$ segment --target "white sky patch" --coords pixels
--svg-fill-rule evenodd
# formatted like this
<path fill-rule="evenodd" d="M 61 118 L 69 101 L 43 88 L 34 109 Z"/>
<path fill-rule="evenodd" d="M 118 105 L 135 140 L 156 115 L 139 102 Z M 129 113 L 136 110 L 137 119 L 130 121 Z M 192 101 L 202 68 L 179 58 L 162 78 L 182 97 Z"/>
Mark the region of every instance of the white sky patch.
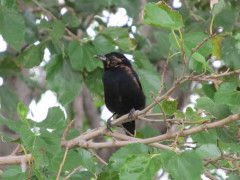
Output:
<path fill-rule="evenodd" d="M 60 4 L 64 4 L 66 2 L 63 0 L 58 0 L 59 5 Z"/>
<path fill-rule="evenodd" d="M 186 113 L 187 108 L 190 107 L 195 111 L 195 105 L 193 104 L 188 104 L 185 108 L 184 106 L 183 112 Z"/>
<path fill-rule="evenodd" d="M 213 67 L 218 69 L 219 68 L 223 65 L 221 60 L 217 60 L 212 63 Z"/>
<path fill-rule="evenodd" d="M 190 102 L 194 104 L 198 103 L 195 101 L 199 98 L 201 97 L 197 94 L 193 94 L 191 95 L 190 96 Z"/>
<path fill-rule="evenodd" d="M 94 22 L 90 24 L 90 26 L 86 29 L 88 30 L 86 30 L 88 35 L 92 38 L 94 38 L 97 34 L 94 30 L 98 25 L 99 27 L 99 23 L 96 21 L 94 21 Z"/>
<path fill-rule="evenodd" d="M 64 15 L 67 11 L 67 8 L 63 7 L 65 8 L 62 8 L 60 12 L 62 14 L 60 15 Z"/>
<path fill-rule="evenodd" d="M 36 41 L 35 43 L 34 41 L 34 45 L 36 45 L 40 44 L 40 41 Z"/>
<path fill-rule="evenodd" d="M 4 81 L 3 80 L 3 79 L 4 78 L 0 77 L 0 86 L 2 86 Z"/>
<path fill-rule="evenodd" d="M 7 44 L 4 40 L 0 34 L 0 52 L 2 52 L 6 51 L 7 45 Z"/>
<path fill-rule="evenodd" d="M 126 57 L 128 59 L 133 62 L 134 62 L 133 57 L 133 55 L 128 54 L 124 54 Z"/>
<path fill-rule="evenodd" d="M 44 55 L 43 60 L 40 65 L 40 67 L 42 67 L 46 65 L 50 60 L 51 58 L 51 54 L 48 48 L 45 48 L 44 51 Z"/>
<path fill-rule="evenodd" d="M 127 16 L 127 13 L 125 9 L 123 8 L 118 8 L 117 12 L 114 14 L 110 14 L 108 21 L 108 26 L 118 26 L 116 27 L 122 26 L 127 24 L 129 19 L 129 16 Z"/>
<path fill-rule="evenodd" d="M 101 110 L 101 114 L 100 118 L 104 120 L 108 120 L 113 114 L 114 113 L 111 113 L 107 108 L 105 104 L 104 106 L 102 106 Z"/>
<path fill-rule="evenodd" d="M 42 94 L 40 101 L 37 104 L 35 100 L 32 101 L 29 106 L 30 111 L 27 117 L 35 121 L 39 122 L 45 119 L 47 115 L 48 111 L 49 108 L 52 107 L 59 106 L 63 111 L 66 118 L 66 112 L 65 110 L 57 100 L 56 95 L 51 91 L 49 90 Z"/>
<path fill-rule="evenodd" d="M 180 0 L 174 0 L 173 3 L 173 7 L 176 8 L 181 8 L 182 6 L 182 2 L 181 4 Z"/>

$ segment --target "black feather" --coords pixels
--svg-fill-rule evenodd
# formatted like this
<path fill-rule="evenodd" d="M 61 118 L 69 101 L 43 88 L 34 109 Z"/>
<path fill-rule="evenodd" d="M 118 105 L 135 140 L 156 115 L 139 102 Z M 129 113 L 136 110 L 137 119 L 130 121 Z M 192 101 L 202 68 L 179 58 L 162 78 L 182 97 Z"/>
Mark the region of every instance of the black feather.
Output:
<path fill-rule="evenodd" d="M 103 80 L 104 88 L 105 102 L 108 109 L 119 117 L 130 112 L 132 109 L 139 110 L 143 109 L 145 106 L 145 96 L 142 90 L 142 87 L 139 78 L 137 74 L 134 70 L 129 60 L 122 54 L 116 52 L 112 52 L 105 55 L 97 55 L 96 57 L 102 59 L 104 66 L 104 71 Z M 135 126 L 135 121 L 131 121 L 123 124 L 123 126 L 129 133 L 134 134 Z"/>

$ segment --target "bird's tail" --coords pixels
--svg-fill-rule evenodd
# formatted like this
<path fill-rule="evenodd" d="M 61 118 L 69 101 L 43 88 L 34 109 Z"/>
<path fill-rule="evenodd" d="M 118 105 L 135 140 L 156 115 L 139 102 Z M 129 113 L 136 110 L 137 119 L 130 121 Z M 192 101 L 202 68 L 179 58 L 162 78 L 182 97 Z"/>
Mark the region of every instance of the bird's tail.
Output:
<path fill-rule="evenodd" d="M 135 120 L 128 122 L 122 124 L 126 131 L 126 135 L 130 136 L 134 136 L 135 126 Z"/>

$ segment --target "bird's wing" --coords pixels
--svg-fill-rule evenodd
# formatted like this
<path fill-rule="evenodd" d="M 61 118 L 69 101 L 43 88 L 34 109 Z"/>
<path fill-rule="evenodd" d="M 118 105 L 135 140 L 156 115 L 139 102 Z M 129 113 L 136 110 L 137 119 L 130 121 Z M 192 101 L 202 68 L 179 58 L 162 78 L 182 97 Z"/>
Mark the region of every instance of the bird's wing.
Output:
<path fill-rule="evenodd" d="M 142 86 L 140 82 L 139 76 L 137 74 L 133 69 L 132 71 L 133 75 L 136 80 L 136 82 L 141 90 L 142 90 Z"/>

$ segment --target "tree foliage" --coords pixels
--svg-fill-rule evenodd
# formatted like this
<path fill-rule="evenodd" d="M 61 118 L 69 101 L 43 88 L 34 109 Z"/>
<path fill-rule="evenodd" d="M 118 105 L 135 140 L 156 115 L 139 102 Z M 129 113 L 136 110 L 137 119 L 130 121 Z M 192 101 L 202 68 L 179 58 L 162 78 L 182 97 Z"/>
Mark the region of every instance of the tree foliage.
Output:
<path fill-rule="evenodd" d="M 7 50 L 0 53 L 0 73 L 3 83 L 0 87 L 0 124 L 6 126 L 14 132 L 18 134 L 19 138 L 13 138 L 1 129 L 0 134 L 3 141 L 18 144 L 20 151 L 9 157 L 0 157 L 0 164 L 13 164 L 2 172 L 2 179 L 98 179 L 103 180 L 148 179 L 161 178 L 159 171 L 170 179 L 179 180 L 199 180 L 203 174 L 210 179 L 216 177 L 224 179 L 218 171 L 224 172 L 229 180 L 239 179 L 240 159 L 239 125 L 240 115 L 240 83 L 239 79 L 240 69 L 240 42 L 239 19 L 240 7 L 238 1 L 229 1 L 219 0 L 210 6 L 209 1 L 184 0 L 180 8 L 175 10 L 169 2 L 149 0 L 142 4 L 136 0 L 120 0 L 116 1 L 104 0 L 91 1 L 87 0 L 65 1 L 61 4 L 56 0 L 48 1 L 44 0 L 36 1 L 0 0 L 0 33 L 8 46 Z M 139 121 L 152 121 L 163 122 L 168 128 L 173 127 L 167 133 L 162 135 L 152 127 L 147 126 L 137 130 L 135 137 L 128 137 L 119 133 L 106 132 L 105 126 L 88 131 L 84 134 L 71 127 L 74 116 L 72 105 L 84 85 L 90 91 L 97 109 L 104 105 L 103 94 L 103 87 L 101 81 L 104 66 L 92 57 L 96 54 L 104 54 L 112 51 L 117 51 L 132 55 L 134 61 L 133 65 L 140 77 L 147 100 L 147 108 L 136 115 Z M 66 111 L 66 116 L 60 107 L 49 108 L 47 116 L 43 122 L 36 122 L 28 118 L 29 109 L 28 104 L 23 104 L 17 94 L 18 87 L 14 88 L 7 83 L 12 77 L 16 77 L 33 91 L 37 91 L 37 95 L 33 99 L 38 100 L 42 94 L 48 90 L 55 92 L 58 100 Z M 179 106 L 181 97 L 173 97 L 172 93 L 177 90 L 189 92 L 187 98 L 193 94 L 200 96 L 194 103 L 187 101 L 193 105 L 185 108 Z M 110 26 L 109 21 L 111 16 L 118 13 L 122 9 L 126 9 L 127 19 L 126 23 L 119 26 Z M 111 155 L 108 164 L 97 155 L 94 149 L 116 147 L 121 148 Z M 105 139 L 98 143 L 90 140 L 98 135 L 104 135 Z M 29 154 L 31 158 L 25 158 L 12 162 L 11 158 Z M 18 121 L 11 119 L 9 115 L 18 113 Z M 43 55 L 50 51 L 51 59 L 47 60 Z M 146 35 L 142 29 L 149 27 L 151 32 Z M 89 128 L 88 122 L 82 122 L 85 130 Z M 122 120 L 113 121 L 113 125 L 120 125 Z M 38 74 L 34 69 L 43 72 L 44 76 Z M 159 73 L 159 63 L 163 64 Z M 171 83 L 166 83 L 166 78 L 170 79 Z M 28 74 L 23 73 L 27 70 Z"/>

